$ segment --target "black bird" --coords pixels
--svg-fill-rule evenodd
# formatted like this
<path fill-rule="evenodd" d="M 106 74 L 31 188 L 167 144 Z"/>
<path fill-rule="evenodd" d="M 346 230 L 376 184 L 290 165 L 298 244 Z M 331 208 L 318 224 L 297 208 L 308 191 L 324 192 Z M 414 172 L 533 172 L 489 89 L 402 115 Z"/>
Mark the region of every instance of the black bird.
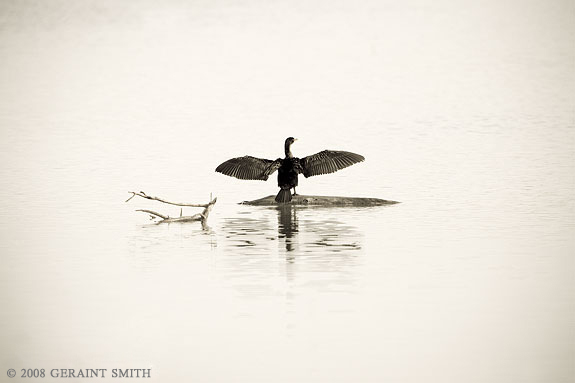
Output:
<path fill-rule="evenodd" d="M 288 137 L 285 142 L 285 159 L 278 158 L 274 161 L 266 159 L 262 159 L 250 156 L 239 157 L 228 160 L 219 165 L 215 170 L 226 175 L 246 180 L 266 180 L 274 171 L 278 170 L 278 184 L 280 190 L 275 199 L 276 202 L 289 202 L 293 198 L 290 189 L 294 188 L 294 195 L 296 195 L 295 187 L 298 185 L 298 174 L 303 174 L 306 178 L 312 176 L 331 173 L 365 160 L 363 156 L 351 152 L 326 150 L 320 152 L 300 159 L 293 156 L 290 149 L 291 145 L 297 140 L 292 137 Z"/>

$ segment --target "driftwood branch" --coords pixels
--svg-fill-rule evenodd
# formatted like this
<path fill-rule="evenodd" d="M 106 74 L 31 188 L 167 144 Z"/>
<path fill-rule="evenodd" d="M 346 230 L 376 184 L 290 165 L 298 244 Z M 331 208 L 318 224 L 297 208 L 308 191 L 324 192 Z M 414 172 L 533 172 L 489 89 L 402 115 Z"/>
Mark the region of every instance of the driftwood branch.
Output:
<path fill-rule="evenodd" d="M 135 211 L 139 211 L 148 213 L 153 216 L 156 216 L 163 219 L 164 220 L 169 219 L 169 216 L 165 216 L 161 214 L 150 210 L 143 209 L 139 209 Z"/>
<path fill-rule="evenodd" d="M 206 207 L 211 204 L 213 203 L 211 202 L 207 204 L 193 204 L 187 203 L 171 202 L 154 196 L 150 196 L 146 194 L 142 191 L 139 192 L 128 192 L 132 194 L 132 195 L 126 202 L 130 201 L 130 200 L 136 196 L 139 196 L 146 199 L 158 201 L 164 203 L 178 206 L 189 207 Z"/>
<path fill-rule="evenodd" d="M 158 223 L 188 222 L 195 221 L 201 221 L 203 229 L 208 229 L 207 220 L 210 212 L 217 200 L 217 198 L 213 198 L 209 203 L 205 204 L 176 203 L 165 200 L 161 198 L 150 196 L 141 191 L 139 192 L 128 192 L 133 195 L 124 202 L 128 202 L 136 196 L 172 205 L 187 207 L 204 207 L 204 209 L 201 213 L 190 216 L 184 216 L 181 208 L 180 211 L 180 216 L 173 218 L 151 210 L 141 209 L 135 210 L 150 214 L 151 219 L 161 219 Z"/>

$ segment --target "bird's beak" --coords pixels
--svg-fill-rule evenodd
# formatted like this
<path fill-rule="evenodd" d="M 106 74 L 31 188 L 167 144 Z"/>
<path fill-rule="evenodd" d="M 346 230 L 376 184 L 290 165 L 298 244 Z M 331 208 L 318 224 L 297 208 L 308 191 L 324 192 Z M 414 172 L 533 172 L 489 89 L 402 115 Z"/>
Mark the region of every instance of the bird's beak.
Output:
<path fill-rule="evenodd" d="M 298 140 L 297 138 L 294 138 L 294 142 Z"/>

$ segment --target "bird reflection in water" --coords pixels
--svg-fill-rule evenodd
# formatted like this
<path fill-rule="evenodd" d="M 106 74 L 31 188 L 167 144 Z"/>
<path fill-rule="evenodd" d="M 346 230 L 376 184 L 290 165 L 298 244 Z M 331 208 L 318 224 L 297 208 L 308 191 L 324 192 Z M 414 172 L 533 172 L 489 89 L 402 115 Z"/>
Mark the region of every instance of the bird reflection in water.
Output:
<path fill-rule="evenodd" d="M 284 238 L 285 242 L 286 251 L 290 252 L 294 250 L 294 237 L 298 231 L 298 227 L 297 208 L 289 204 L 284 205 L 277 206 L 278 216 L 278 227 L 279 239 Z"/>
<path fill-rule="evenodd" d="M 235 253 L 240 247 L 243 254 L 269 254 L 275 252 L 276 246 L 280 246 L 280 252 L 285 251 L 288 260 L 293 260 L 295 255 L 324 255 L 328 253 L 354 253 L 361 249 L 363 235 L 355 226 L 345 223 L 341 218 L 351 219 L 359 211 L 348 208 L 334 208 L 300 207 L 287 204 L 271 208 L 259 209 L 245 213 L 245 217 L 226 218 L 222 228 L 226 235 L 226 242 Z M 274 228 L 274 213 L 277 213 L 277 232 Z M 274 246 L 275 240 L 280 241 Z"/>
<path fill-rule="evenodd" d="M 304 207 L 300 208 L 291 205 L 277 206 L 278 214 L 278 228 L 279 238 L 285 238 L 285 247 L 288 252 L 295 250 L 298 242 L 296 240 L 299 232 L 303 238 L 302 242 L 304 246 L 302 253 L 313 253 L 319 250 L 325 251 L 328 247 L 330 252 L 334 252 L 338 253 L 347 250 L 361 250 L 361 245 L 360 240 L 361 236 L 357 228 L 343 223 L 338 219 L 330 219 L 328 216 L 349 213 L 351 210 L 316 207 Z M 298 214 L 303 215 L 304 218 L 301 226 L 298 218 Z M 316 218 L 321 216 L 321 220 Z"/>
<path fill-rule="evenodd" d="M 229 256 L 219 258 L 219 266 L 225 273 L 227 281 L 242 294 L 251 297 L 268 295 L 278 291 L 278 286 L 285 282 L 289 291 L 306 290 L 311 288 L 323 291 L 350 291 L 355 284 L 355 268 L 363 262 L 362 250 L 363 232 L 355 226 L 345 223 L 362 213 L 357 209 L 349 208 L 316 208 L 287 205 L 268 208 L 252 208 L 242 211 L 238 216 L 225 219 L 219 232 L 225 235 L 225 240 L 220 248 Z"/>

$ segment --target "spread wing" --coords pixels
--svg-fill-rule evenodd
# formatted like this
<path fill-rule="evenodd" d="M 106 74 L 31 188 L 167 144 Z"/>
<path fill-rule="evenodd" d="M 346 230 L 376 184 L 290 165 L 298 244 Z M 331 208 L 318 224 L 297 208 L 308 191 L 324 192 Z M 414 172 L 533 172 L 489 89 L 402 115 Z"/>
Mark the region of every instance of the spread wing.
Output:
<path fill-rule="evenodd" d="M 300 163 L 303 170 L 303 173 L 306 178 L 312 176 L 332 173 L 357 163 L 366 160 L 362 155 L 344 151 L 337 151 L 325 150 L 318 153 L 300 159 Z"/>
<path fill-rule="evenodd" d="M 231 159 L 224 162 L 216 168 L 216 172 L 219 172 L 223 174 L 245 180 L 267 180 L 269 176 L 281 166 L 282 159 L 278 159 L 274 161 L 270 160 L 257 158 L 250 156 L 244 156 Z"/>

